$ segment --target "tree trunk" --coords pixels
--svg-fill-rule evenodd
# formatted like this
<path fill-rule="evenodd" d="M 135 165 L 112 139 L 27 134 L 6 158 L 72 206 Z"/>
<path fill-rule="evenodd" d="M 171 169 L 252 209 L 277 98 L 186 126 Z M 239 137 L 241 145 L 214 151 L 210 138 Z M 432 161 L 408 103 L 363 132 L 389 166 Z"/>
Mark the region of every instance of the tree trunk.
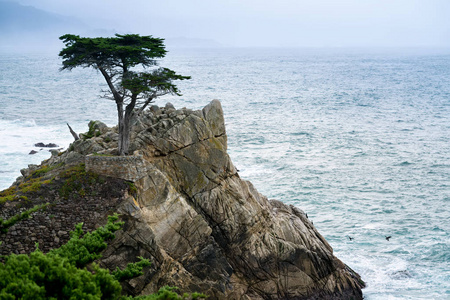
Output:
<path fill-rule="evenodd" d="M 131 127 L 131 123 L 134 112 L 133 112 L 136 102 L 137 95 L 131 95 L 131 102 L 127 105 L 125 109 L 125 113 L 123 115 L 123 107 L 124 106 L 120 105 L 119 120 L 119 155 L 124 156 L 129 154 L 130 137 Z M 119 112 L 119 106 L 118 109 Z"/>
<path fill-rule="evenodd" d="M 123 148 L 124 143 L 123 138 L 124 140 L 124 133 L 123 135 L 124 129 L 124 121 L 123 104 L 121 103 L 116 102 L 117 109 L 118 115 L 118 132 L 119 136 L 118 137 L 118 149 L 119 155 L 126 155 L 126 154 Z"/>

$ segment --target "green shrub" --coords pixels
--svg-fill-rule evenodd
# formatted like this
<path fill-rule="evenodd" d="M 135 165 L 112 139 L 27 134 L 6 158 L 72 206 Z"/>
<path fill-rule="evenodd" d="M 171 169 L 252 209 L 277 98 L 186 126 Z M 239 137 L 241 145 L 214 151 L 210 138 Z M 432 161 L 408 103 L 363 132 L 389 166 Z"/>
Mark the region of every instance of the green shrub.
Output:
<path fill-rule="evenodd" d="M 129 300 L 133 299 L 150 300 L 166 300 L 199 299 L 207 297 L 198 293 L 179 295 L 174 292 L 174 288 L 166 287 L 162 288 L 156 293 L 151 295 L 134 297 L 121 295 L 122 290 L 119 280 L 129 279 L 142 274 L 142 269 L 150 264 L 148 260 L 141 258 L 139 262 L 129 264 L 125 270 L 118 269 L 111 274 L 109 270 L 100 268 L 97 264 L 90 262 L 101 257 L 100 252 L 106 248 L 106 242 L 114 237 L 114 232 L 120 229 L 124 222 L 117 222 L 119 216 L 115 215 L 109 217 L 106 225 L 90 233 L 83 234 L 82 224 L 78 224 L 71 234 L 71 239 L 64 245 L 45 254 L 38 249 L 28 255 L 23 254 L 4 256 L 4 262 L 0 264 L 0 299 L 69 299 L 73 300 L 90 299 L 94 300 L 107 299 Z"/>
<path fill-rule="evenodd" d="M 127 180 L 126 184 L 128 185 L 128 193 L 131 195 L 135 196 L 137 193 L 137 188 L 133 182 L 128 182 Z"/>
<path fill-rule="evenodd" d="M 97 129 L 95 128 L 96 122 L 97 121 L 90 121 L 88 125 L 88 132 L 82 135 L 83 140 L 86 140 L 91 138 L 95 136 L 96 137 L 100 136 L 101 134 L 101 132 Z"/>

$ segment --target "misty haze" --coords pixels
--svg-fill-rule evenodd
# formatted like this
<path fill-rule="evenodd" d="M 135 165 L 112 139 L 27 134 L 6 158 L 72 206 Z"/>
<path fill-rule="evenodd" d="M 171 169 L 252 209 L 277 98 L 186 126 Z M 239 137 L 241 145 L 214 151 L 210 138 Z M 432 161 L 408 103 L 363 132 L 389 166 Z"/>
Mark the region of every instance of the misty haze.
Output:
<path fill-rule="evenodd" d="M 450 292 L 450 0 L 162 0 L 0 0 L 0 217 L 0 255 L 27 254 L 37 248 L 47 250 L 65 243 L 74 227 L 65 220 L 95 224 L 100 214 L 114 211 L 107 206 L 119 199 L 129 201 L 122 212 L 130 222 L 143 215 L 149 219 L 136 221 L 146 228 L 145 234 L 134 231 L 142 243 L 129 239 L 116 247 L 130 261 L 138 256 L 157 257 L 142 275 L 125 286 L 131 294 L 150 293 L 161 284 L 180 285 L 183 293 L 200 286 L 214 295 L 208 299 L 276 299 L 323 292 L 335 300 L 349 292 L 355 299 L 382 300 L 448 299 Z M 105 171 L 143 172 L 150 180 L 112 181 L 114 187 L 98 182 L 88 187 L 70 183 L 59 188 L 55 185 L 65 181 L 62 169 L 72 165 L 71 158 L 80 165 L 71 171 L 86 179 L 86 161 L 105 163 Z M 147 36 L 158 38 L 158 46 L 144 49 L 158 52 L 146 66 L 125 65 L 122 55 L 145 40 L 155 40 Z M 5 216 L 53 195 L 56 204 L 23 220 L 4 233 Z M 132 131 L 126 141 L 131 155 L 119 157 L 118 108 L 137 100 L 142 110 L 130 104 L 127 117 Z M 68 40 L 79 44 L 66 52 L 67 71 L 61 72 L 63 61 L 58 54 L 66 45 L 58 37 L 68 34 Z M 169 70 L 190 78 L 174 82 L 180 93 L 161 93 L 174 76 Z M 104 202 L 96 204 L 99 189 L 105 193 Z M 115 255 L 106 257 L 114 270 L 117 262 Z M 207 236 L 197 244 L 188 238 Z M 158 180 L 144 173 L 154 169 Z M 193 217 L 194 224 L 178 218 Z M 216 213 L 204 218 L 207 208 Z M 123 92 L 124 101 L 113 92 Z M 60 215 L 51 211 L 61 206 Z M 37 194 L 25 194 L 35 188 Z M 129 161 L 129 168 L 119 164 Z"/>
<path fill-rule="evenodd" d="M 0 36 L 2 47 L 20 45 L 59 45 L 56 37 L 68 32 L 85 36 L 110 36 L 116 33 L 137 33 L 165 38 L 175 46 L 222 47 L 426 47 L 450 47 L 450 2 L 445 0 L 355 1 L 257 1 L 143 1 L 66 1 L 0 0 Z"/>

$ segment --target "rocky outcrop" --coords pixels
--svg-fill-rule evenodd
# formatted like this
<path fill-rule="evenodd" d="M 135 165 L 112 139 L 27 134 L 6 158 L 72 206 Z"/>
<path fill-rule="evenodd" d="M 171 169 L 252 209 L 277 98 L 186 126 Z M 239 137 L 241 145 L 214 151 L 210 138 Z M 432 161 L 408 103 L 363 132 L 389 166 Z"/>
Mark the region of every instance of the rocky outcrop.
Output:
<path fill-rule="evenodd" d="M 240 178 L 227 153 L 227 140 L 222 109 L 219 101 L 215 100 L 201 110 L 176 109 L 169 105 L 163 108 L 153 107 L 135 120 L 131 145 L 134 155 L 125 159 L 108 155 L 116 153 L 114 147 L 118 135 L 113 129 L 102 126 L 93 137 L 76 141 L 69 152 L 54 156 L 48 161 L 49 165 L 77 163 L 84 158 L 88 171 L 105 176 L 120 178 L 132 183 L 133 189 L 124 193 L 115 209 L 120 213 L 125 225 L 105 251 L 100 264 L 111 269 L 122 267 L 141 256 L 151 259 L 152 265 L 144 275 L 126 282 L 125 289 L 132 294 L 148 294 L 165 285 L 178 286 L 181 291 L 201 291 L 209 295 L 211 299 L 362 299 L 361 289 L 364 285 L 359 276 L 332 254 L 333 250 L 300 209 L 275 200 L 269 200 L 255 189 L 251 183 Z"/>

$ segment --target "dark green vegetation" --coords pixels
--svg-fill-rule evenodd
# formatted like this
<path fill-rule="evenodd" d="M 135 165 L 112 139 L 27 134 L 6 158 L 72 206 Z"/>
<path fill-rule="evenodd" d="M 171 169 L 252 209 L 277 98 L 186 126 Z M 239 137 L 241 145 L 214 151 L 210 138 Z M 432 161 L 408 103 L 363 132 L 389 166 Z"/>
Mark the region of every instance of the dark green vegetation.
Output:
<path fill-rule="evenodd" d="M 186 294 L 181 296 L 174 292 L 172 288 L 166 286 L 153 295 L 133 297 L 121 295 L 122 290 L 120 281 L 142 275 L 142 269 L 151 265 L 147 259 L 141 258 L 139 262 L 130 264 L 123 270 L 117 269 L 111 273 L 106 269 L 101 268 L 92 261 L 101 257 L 101 251 L 107 247 L 106 241 L 114 239 L 114 232 L 120 229 L 124 222 L 118 222 L 118 216 L 114 215 L 109 217 L 106 225 L 90 233 L 83 233 L 82 224 L 78 224 L 71 234 L 71 239 L 65 244 L 59 248 L 54 249 L 45 254 L 41 252 L 38 248 L 29 255 L 24 254 L 4 256 L 0 268 L 0 299 L 130 299 L 154 300 L 173 299 L 196 299 L 205 298 L 205 295 L 195 293 L 190 295 Z"/>
<path fill-rule="evenodd" d="M 63 181 L 63 185 L 60 187 L 59 192 L 60 196 L 67 200 L 71 195 L 74 196 L 83 197 L 88 194 L 92 194 L 96 192 L 91 190 L 93 185 L 97 183 L 103 183 L 104 179 L 100 176 L 96 174 L 90 172 L 86 172 L 84 164 L 80 164 L 64 170 L 59 175 Z"/>
<path fill-rule="evenodd" d="M 77 67 L 91 67 L 99 71 L 105 79 L 109 89 L 105 97 L 114 100 L 117 105 L 119 133 L 118 149 L 120 155 L 127 155 L 130 141 L 131 120 L 137 107 L 139 113 L 144 109 L 156 98 L 167 94 L 180 95 L 178 88 L 173 84 L 173 80 L 185 80 L 191 77 L 179 75 L 167 68 L 156 67 L 158 64 L 157 59 L 163 58 L 166 54 L 163 39 L 146 36 L 140 36 L 136 34 L 117 35 L 113 37 L 106 37 L 88 38 L 70 34 L 59 37 L 66 45 L 59 54 L 63 60 L 63 69 L 70 70 Z M 145 71 L 136 71 L 137 67 L 140 70 Z M 95 132 L 90 132 L 94 136 Z"/>

